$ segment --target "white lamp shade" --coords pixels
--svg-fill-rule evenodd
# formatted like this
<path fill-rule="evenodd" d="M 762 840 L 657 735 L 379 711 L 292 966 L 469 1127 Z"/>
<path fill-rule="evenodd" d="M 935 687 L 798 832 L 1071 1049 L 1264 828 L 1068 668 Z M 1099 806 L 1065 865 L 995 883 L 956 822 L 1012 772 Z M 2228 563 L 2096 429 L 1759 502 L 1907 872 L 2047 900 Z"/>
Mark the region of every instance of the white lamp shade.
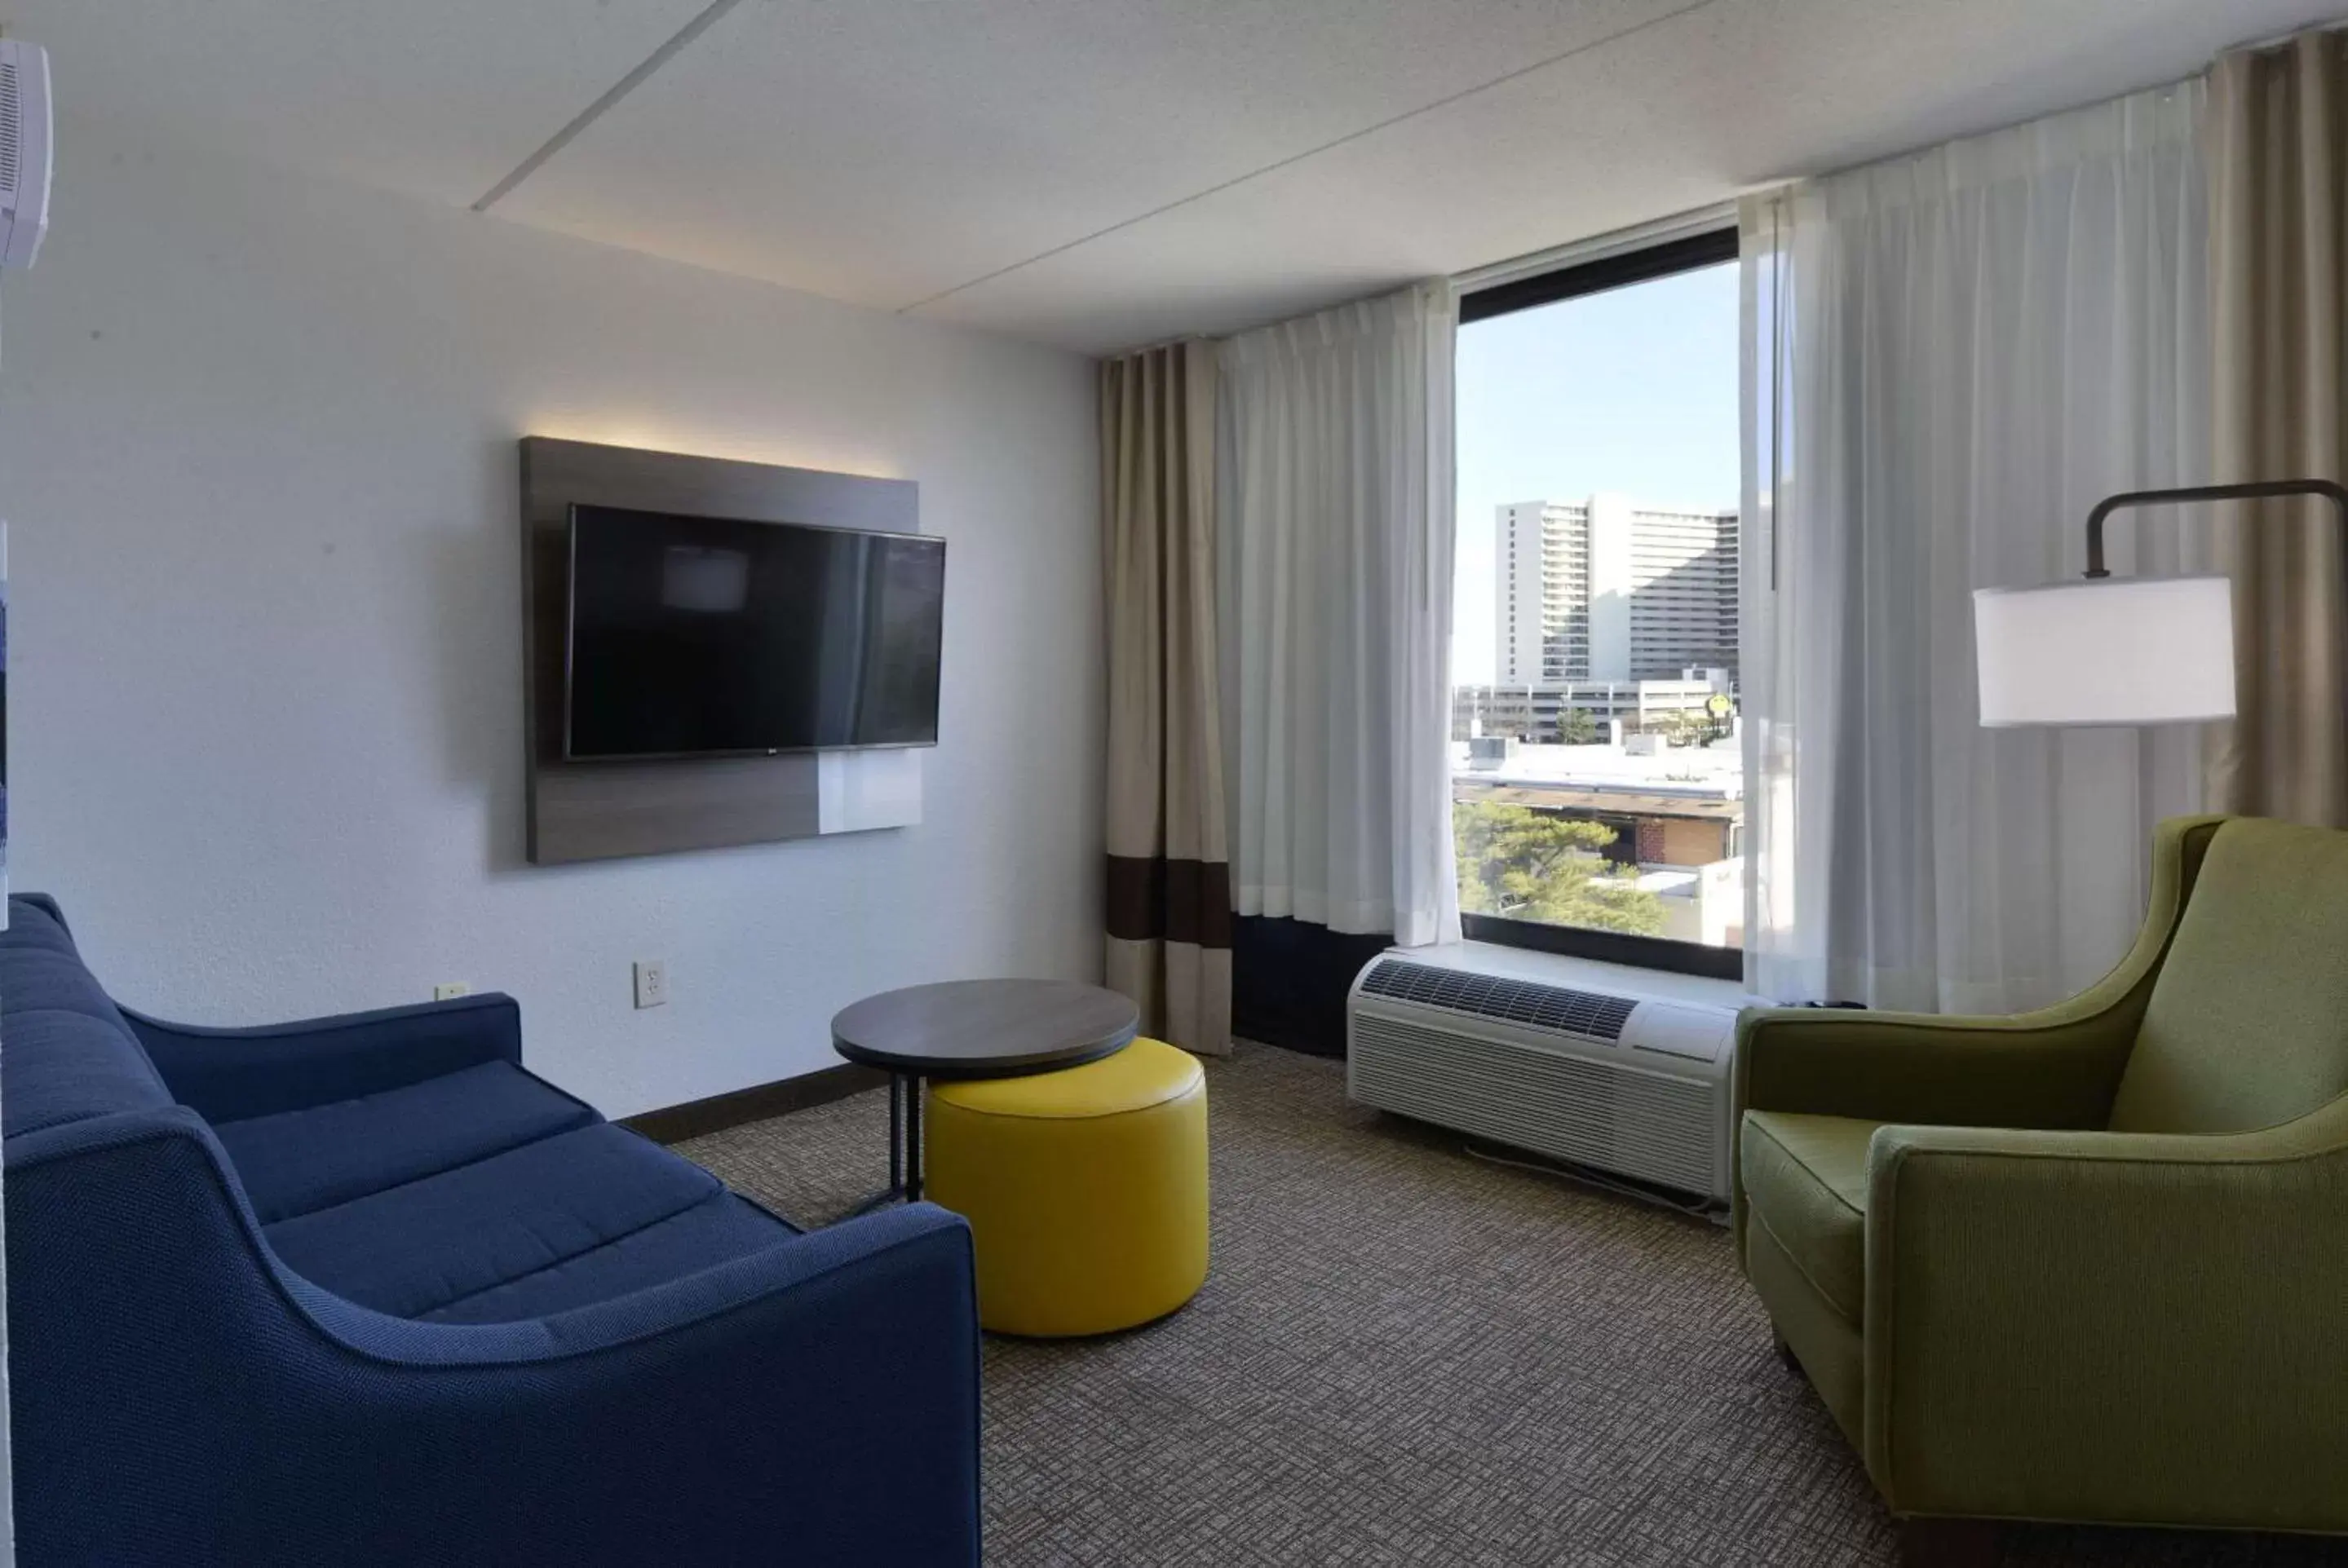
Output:
<path fill-rule="evenodd" d="M 2227 719 L 2236 712 L 2231 585 L 2224 577 L 2101 579 L 2035 589 L 1976 590 L 1974 600 L 1981 723 L 1989 727 L 2035 725 L 2144 725 Z"/>

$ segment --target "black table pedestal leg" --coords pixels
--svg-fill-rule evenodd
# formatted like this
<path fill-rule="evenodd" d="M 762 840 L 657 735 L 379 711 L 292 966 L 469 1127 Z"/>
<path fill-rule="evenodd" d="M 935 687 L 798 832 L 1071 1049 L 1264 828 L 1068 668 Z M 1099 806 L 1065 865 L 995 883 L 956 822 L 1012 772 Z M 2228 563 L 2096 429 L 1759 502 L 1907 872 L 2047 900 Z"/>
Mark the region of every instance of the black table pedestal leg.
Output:
<path fill-rule="evenodd" d="M 919 1195 L 919 1080 L 892 1072 L 889 1081 L 889 1184 L 883 1191 L 839 1217 L 850 1219 Z"/>
<path fill-rule="evenodd" d="M 919 1202 L 922 1194 L 922 1080 L 917 1076 L 907 1079 L 909 1097 L 907 1112 L 908 1134 L 906 1147 L 907 1176 L 904 1192 L 908 1202 Z"/>
<path fill-rule="evenodd" d="M 889 1192 L 894 1194 L 903 1189 L 902 1160 L 902 1105 L 904 1081 L 901 1075 L 893 1073 L 890 1075 Z"/>

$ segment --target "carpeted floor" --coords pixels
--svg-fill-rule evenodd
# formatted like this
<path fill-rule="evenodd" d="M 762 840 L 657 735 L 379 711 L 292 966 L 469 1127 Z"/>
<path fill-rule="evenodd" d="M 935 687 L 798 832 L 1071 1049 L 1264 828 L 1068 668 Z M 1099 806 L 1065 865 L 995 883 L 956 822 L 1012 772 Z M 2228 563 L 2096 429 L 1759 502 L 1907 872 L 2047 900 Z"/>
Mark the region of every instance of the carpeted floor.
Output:
<path fill-rule="evenodd" d="M 983 1476 L 987 1560 L 1001 1568 L 1030 1564 L 1747 1564 L 1809 1568 L 1896 1562 L 1895 1532 L 1822 1406 L 1772 1351 L 1766 1321 L 1739 1276 L 1725 1229 L 1462 1154 L 1457 1140 L 1347 1102 L 1341 1064 L 1256 1046 L 1210 1066 L 1213 1271 L 1201 1295 L 1171 1318 L 1126 1335 L 1074 1342 L 986 1342 Z M 887 1101 L 879 1092 L 687 1142 L 680 1151 L 801 1224 L 837 1213 L 882 1181 Z M 1999 1540 L 2008 1564 L 2300 1564 L 2343 1561 L 2322 1542 L 2012 1527 Z"/>

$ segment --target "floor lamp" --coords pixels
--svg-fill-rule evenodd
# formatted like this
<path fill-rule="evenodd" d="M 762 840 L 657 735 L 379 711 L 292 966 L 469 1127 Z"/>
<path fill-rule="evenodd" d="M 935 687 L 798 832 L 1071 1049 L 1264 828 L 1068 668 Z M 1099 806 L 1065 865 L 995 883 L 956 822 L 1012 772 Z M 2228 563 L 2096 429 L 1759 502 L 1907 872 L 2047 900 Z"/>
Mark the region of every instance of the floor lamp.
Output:
<path fill-rule="evenodd" d="M 2178 503 L 2312 496 L 2331 499 L 2348 530 L 2348 487 L 2323 479 L 2290 479 L 2123 493 L 2105 498 L 2091 510 L 2086 523 L 2087 565 L 2085 580 L 2032 588 L 1976 589 L 1974 600 L 1980 723 L 1986 727 L 2047 725 L 2140 725 L 2230 719 L 2237 712 L 2231 581 L 2218 576 L 2114 579 L 2105 565 L 2104 527 L 2110 513 L 2123 508 Z"/>

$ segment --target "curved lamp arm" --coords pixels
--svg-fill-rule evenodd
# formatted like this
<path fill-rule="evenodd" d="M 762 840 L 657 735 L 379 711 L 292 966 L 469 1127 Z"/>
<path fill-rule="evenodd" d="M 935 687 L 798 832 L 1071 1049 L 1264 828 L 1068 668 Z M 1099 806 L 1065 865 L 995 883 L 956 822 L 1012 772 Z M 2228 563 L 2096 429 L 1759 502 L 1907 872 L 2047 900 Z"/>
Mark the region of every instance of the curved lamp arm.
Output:
<path fill-rule="evenodd" d="M 2339 507 L 2343 527 L 2348 527 L 2348 488 L 2330 480 L 2308 478 L 2265 481 L 2120 493 L 2099 501 L 2090 513 L 2086 524 L 2087 579 L 2104 579 L 2110 575 L 2105 564 L 2104 528 L 2108 514 L 2121 508 L 2182 502 L 2269 498 L 2299 496 L 2322 496 L 2330 499 Z"/>

